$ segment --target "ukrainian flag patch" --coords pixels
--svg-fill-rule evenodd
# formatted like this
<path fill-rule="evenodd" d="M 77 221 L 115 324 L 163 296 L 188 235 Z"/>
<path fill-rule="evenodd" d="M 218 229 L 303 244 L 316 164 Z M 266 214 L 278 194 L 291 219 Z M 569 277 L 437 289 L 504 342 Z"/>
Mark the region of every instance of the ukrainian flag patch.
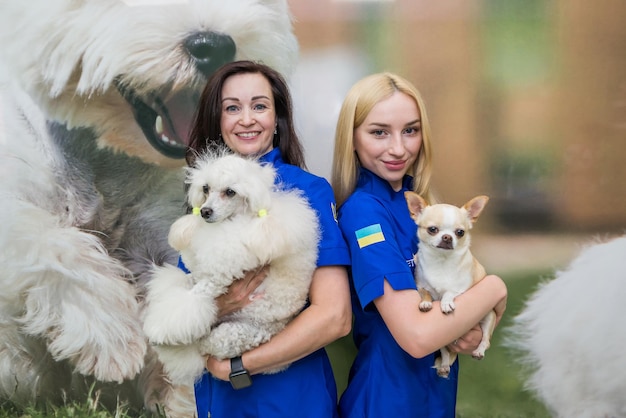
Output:
<path fill-rule="evenodd" d="M 359 246 L 361 249 L 370 245 L 373 244 L 385 241 L 380 224 L 374 224 L 367 227 L 357 230 L 355 233 Z"/>

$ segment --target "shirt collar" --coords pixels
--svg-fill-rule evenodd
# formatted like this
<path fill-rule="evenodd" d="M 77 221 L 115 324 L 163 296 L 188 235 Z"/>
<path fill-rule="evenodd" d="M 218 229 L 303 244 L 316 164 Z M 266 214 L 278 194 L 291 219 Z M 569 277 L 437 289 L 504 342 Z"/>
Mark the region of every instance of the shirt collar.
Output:
<path fill-rule="evenodd" d="M 283 163 L 282 158 L 282 156 L 279 148 L 273 148 L 273 149 L 259 158 L 259 161 L 263 163 L 267 163 L 271 164 L 275 166 L 281 165 Z"/>
<path fill-rule="evenodd" d="M 374 194 L 380 196 L 386 196 L 391 200 L 399 195 L 404 199 L 404 191 L 412 190 L 413 179 L 410 175 L 405 175 L 402 182 L 402 188 L 396 192 L 387 181 L 382 179 L 368 169 L 361 167 L 357 187 L 365 189 L 370 191 Z"/>

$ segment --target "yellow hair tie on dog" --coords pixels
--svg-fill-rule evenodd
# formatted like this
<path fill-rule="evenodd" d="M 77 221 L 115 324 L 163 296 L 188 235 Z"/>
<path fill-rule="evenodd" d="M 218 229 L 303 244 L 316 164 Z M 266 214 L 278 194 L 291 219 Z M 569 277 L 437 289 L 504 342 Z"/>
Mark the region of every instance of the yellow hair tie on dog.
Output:
<path fill-rule="evenodd" d="M 193 207 L 192 212 L 193 215 L 195 215 L 199 216 L 201 212 L 201 209 L 198 207 Z"/>
<path fill-rule="evenodd" d="M 267 210 L 265 209 L 260 209 L 258 212 L 258 216 L 261 217 L 265 217 L 267 214 Z"/>

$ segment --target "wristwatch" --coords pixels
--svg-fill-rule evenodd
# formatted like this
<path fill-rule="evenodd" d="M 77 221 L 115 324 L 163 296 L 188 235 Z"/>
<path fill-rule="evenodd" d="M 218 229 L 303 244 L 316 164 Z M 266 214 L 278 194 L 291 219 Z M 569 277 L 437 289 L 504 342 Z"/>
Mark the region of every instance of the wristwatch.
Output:
<path fill-rule="evenodd" d="M 229 379 L 233 388 L 236 389 L 240 389 L 248 387 L 252 385 L 252 380 L 248 370 L 244 369 L 241 355 L 230 359 L 231 368 L 231 372 L 229 376 Z"/>

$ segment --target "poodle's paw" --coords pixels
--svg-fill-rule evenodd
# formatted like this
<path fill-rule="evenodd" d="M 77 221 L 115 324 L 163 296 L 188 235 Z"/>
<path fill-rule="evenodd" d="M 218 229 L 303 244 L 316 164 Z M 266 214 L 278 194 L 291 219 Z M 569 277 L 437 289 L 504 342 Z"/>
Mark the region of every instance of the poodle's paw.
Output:
<path fill-rule="evenodd" d="M 210 327 L 216 322 L 218 308 L 213 298 L 208 295 L 194 291 L 190 276 L 174 266 L 156 268 L 152 279 L 148 284 L 148 291 L 143 316 L 143 329 L 151 344 L 172 345 L 190 344 L 208 334 Z"/>
<path fill-rule="evenodd" d="M 198 344 L 190 345 L 162 345 L 153 347 L 157 354 L 159 359 L 163 365 L 163 368 L 170 382 L 176 385 L 193 385 L 194 381 L 200 377 L 205 367 L 205 358 L 200 352 Z"/>
<path fill-rule="evenodd" d="M 181 309 L 182 311 L 172 312 L 168 315 L 167 311 L 156 313 L 156 309 L 152 309 L 147 314 L 144 320 L 143 329 L 150 343 L 154 345 L 185 345 L 193 343 L 209 333 L 210 329 L 211 323 L 201 321 L 193 310 Z"/>
<path fill-rule="evenodd" d="M 193 385 L 188 385 L 174 384 L 164 401 L 162 407 L 165 414 L 168 418 L 188 418 L 197 416 L 194 389 Z"/>

